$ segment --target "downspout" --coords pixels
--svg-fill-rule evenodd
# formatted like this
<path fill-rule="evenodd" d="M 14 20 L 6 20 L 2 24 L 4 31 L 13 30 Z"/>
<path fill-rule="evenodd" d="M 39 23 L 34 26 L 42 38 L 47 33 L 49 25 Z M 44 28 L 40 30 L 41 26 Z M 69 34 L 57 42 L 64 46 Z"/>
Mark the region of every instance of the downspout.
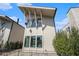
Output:
<path fill-rule="evenodd" d="M 56 13 L 57 9 L 57 7 L 54 13 L 53 19 L 55 31 L 55 35 L 56 34 L 56 30 L 55 19 L 54 21 Z"/>
<path fill-rule="evenodd" d="M 55 17 L 57 9 L 57 7 L 54 13 L 53 20 L 55 32 L 55 36 L 57 36 L 56 29 L 55 21 Z M 54 45 L 52 46 L 54 47 Z M 52 44 L 53 44 L 53 43 L 52 42 Z M 56 48 L 54 48 L 54 49 L 55 49 Z"/>

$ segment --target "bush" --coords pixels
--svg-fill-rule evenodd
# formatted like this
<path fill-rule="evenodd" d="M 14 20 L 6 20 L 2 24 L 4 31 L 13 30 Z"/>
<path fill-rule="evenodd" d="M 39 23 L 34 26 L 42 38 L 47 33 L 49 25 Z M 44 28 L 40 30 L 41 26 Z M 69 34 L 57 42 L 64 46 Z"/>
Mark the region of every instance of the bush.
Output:
<path fill-rule="evenodd" d="M 79 31 L 76 29 L 74 28 L 73 27 L 68 35 L 67 33 L 62 31 L 63 32 L 59 32 L 57 33 L 55 38 L 53 42 L 54 42 L 54 46 L 56 51 L 58 55 L 67 55 L 65 56 L 69 55 L 67 56 L 79 55 Z"/>
<path fill-rule="evenodd" d="M 22 43 L 20 42 L 14 42 L 16 43 L 12 42 L 9 42 L 11 43 L 7 42 L 4 47 L 5 48 L 8 50 L 13 50 L 22 48 Z"/>

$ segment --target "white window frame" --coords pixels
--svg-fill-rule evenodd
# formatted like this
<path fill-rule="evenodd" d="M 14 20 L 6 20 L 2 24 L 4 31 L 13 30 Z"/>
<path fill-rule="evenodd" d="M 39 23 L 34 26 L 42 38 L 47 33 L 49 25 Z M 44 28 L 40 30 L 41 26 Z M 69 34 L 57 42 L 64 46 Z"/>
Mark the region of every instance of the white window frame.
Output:
<path fill-rule="evenodd" d="M 35 39 L 35 47 L 31 47 L 31 38 L 32 36 L 29 36 L 29 46 L 28 47 L 25 46 L 25 42 L 24 42 L 24 47 L 26 47 L 26 48 L 42 48 L 43 47 L 43 36 L 42 35 L 38 35 L 36 36 L 36 35 L 34 35 L 36 37 L 36 39 Z M 42 41 L 41 42 L 42 42 L 42 46 L 41 47 L 37 47 L 37 36 L 41 36 L 42 38 L 41 39 Z M 26 37 L 28 37 L 27 35 Z M 26 40 L 25 41 L 26 41 Z"/>

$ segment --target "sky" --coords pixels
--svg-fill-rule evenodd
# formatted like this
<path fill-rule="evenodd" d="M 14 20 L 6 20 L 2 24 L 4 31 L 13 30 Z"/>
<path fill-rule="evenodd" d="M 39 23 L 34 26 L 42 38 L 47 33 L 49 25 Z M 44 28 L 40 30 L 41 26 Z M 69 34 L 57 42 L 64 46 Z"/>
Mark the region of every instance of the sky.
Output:
<path fill-rule="evenodd" d="M 30 6 L 28 5 L 33 6 L 37 6 L 44 7 L 57 8 L 56 15 L 55 16 L 55 20 L 54 18 L 55 22 L 56 28 L 57 31 L 61 29 L 62 27 L 68 23 L 68 20 L 66 14 L 67 16 L 67 13 L 71 7 L 79 7 L 79 4 L 77 3 L 25 3 L 27 4 L 23 3 L 25 4 L 22 3 L 22 5 Z M 21 3 L 0 3 L 0 15 L 6 15 L 13 19 L 15 21 L 17 21 L 18 17 L 19 19 L 19 23 L 23 26 L 25 26 L 25 22 L 23 13 L 21 11 L 18 7 Z"/>

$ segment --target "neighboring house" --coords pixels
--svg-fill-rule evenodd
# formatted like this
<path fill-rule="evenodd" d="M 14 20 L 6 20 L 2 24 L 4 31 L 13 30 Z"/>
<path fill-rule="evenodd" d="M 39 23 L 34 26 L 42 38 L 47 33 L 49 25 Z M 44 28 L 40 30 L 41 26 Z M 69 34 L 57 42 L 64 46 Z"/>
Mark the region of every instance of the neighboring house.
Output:
<path fill-rule="evenodd" d="M 79 8 L 77 7 L 72 7 L 74 8 L 70 8 L 70 10 L 68 12 L 67 16 L 69 20 L 70 27 L 74 27 L 73 26 L 79 29 Z"/>
<path fill-rule="evenodd" d="M 26 51 L 31 51 L 29 52 L 33 51 L 37 52 L 37 51 L 41 53 L 42 52 L 48 52 L 46 51 L 51 52 L 55 52 L 53 45 L 53 40 L 56 34 L 55 31 L 55 24 L 54 20 L 56 9 L 57 8 L 50 8 L 42 7 L 28 6 L 19 6 L 19 7 L 24 14 L 26 22 L 25 24 L 26 24 L 25 32 L 25 36 L 24 40 L 23 44 L 24 42 L 23 46 L 23 50 Z"/>
<path fill-rule="evenodd" d="M 68 31 L 70 31 L 72 27 L 74 27 L 78 29 L 79 29 L 79 8 L 77 7 L 74 7 L 70 8 L 67 14 L 68 24 L 67 24 L 61 29 L 64 31 L 70 32 Z"/>
<path fill-rule="evenodd" d="M 1 15 L 0 16 L 0 45 L 1 43 L 3 47 L 7 41 L 11 42 L 15 42 L 20 41 L 18 42 L 23 42 L 24 34 L 24 27 L 19 24 L 17 24 L 19 23 L 12 20 L 12 19 L 7 16 Z"/>

